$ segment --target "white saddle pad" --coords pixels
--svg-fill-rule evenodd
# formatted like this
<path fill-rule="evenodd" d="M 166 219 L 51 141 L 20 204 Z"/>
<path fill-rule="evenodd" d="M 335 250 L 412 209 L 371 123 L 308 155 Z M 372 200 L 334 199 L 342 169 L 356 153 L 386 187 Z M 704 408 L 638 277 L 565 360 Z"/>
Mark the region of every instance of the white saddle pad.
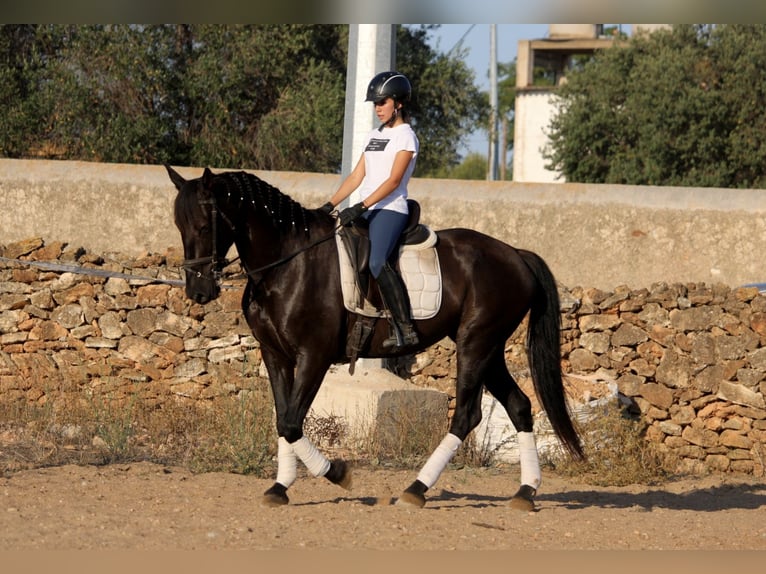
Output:
<path fill-rule="evenodd" d="M 429 319 L 436 315 L 440 308 L 442 296 L 442 282 L 438 256 L 435 246 L 437 241 L 436 233 L 429 229 L 429 235 L 426 241 L 416 245 L 407 245 L 400 248 L 399 257 L 399 265 L 402 277 L 409 294 L 413 319 Z M 343 299 L 346 310 L 369 317 L 381 317 L 389 315 L 387 311 L 379 309 L 366 300 L 360 290 L 346 249 L 340 234 L 336 233 L 336 243 L 338 251 Z"/>

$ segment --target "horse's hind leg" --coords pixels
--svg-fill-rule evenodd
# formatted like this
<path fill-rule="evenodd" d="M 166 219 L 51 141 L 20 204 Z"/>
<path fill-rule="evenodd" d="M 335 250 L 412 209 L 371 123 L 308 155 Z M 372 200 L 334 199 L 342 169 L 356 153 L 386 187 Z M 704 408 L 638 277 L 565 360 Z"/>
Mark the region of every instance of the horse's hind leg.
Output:
<path fill-rule="evenodd" d="M 534 504 L 533 499 L 541 483 L 541 474 L 538 453 L 533 432 L 533 420 L 530 400 L 521 390 L 507 369 L 503 355 L 493 359 L 485 385 L 487 389 L 505 409 L 517 431 L 521 476 L 521 486 L 511 500 L 510 507 L 525 511 L 534 511 Z"/>

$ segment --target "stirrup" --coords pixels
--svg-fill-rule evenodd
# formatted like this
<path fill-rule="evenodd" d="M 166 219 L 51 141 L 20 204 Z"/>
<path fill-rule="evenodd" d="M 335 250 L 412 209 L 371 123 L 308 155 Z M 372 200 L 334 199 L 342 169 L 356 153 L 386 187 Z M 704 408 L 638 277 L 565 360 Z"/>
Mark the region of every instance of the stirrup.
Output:
<path fill-rule="evenodd" d="M 392 325 L 392 335 L 383 341 L 382 346 L 384 349 L 395 348 L 402 348 L 417 345 L 419 341 L 417 334 L 414 330 L 411 325 L 406 325 L 402 330 L 395 325 Z"/>

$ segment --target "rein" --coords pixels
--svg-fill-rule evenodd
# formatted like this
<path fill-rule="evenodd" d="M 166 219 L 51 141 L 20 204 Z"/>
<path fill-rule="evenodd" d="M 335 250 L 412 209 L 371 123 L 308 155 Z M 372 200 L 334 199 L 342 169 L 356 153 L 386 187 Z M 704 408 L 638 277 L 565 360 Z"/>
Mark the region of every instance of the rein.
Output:
<path fill-rule="evenodd" d="M 253 276 L 267 270 L 281 265 L 289 261 L 298 255 L 334 237 L 335 232 L 338 228 L 337 226 L 333 231 L 333 232 L 316 240 L 300 249 L 278 260 L 253 270 L 246 269 L 244 265 L 245 271 L 248 276 L 255 279 Z M 235 261 L 240 257 L 238 257 L 232 261 Z"/>

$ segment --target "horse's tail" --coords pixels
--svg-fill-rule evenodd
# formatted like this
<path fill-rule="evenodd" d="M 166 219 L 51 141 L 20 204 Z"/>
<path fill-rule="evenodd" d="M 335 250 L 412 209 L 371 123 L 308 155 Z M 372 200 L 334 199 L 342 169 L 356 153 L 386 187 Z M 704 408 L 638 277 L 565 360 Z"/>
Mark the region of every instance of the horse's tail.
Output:
<path fill-rule="evenodd" d="M 528 359 L 535 390 L 555 433 L 566 449 L 576 459 L 581 460 L 585 457 L 579 437 L 573 425 L 563 388 L 561 364 L 561 322 L 559 296 L 555 279 L 547 264 L 538 254 L 524 250 L 519 250 L 522 258 L 535 276 L 539 287 L 535 293 L 529 317 L 527 336 Z"/>

